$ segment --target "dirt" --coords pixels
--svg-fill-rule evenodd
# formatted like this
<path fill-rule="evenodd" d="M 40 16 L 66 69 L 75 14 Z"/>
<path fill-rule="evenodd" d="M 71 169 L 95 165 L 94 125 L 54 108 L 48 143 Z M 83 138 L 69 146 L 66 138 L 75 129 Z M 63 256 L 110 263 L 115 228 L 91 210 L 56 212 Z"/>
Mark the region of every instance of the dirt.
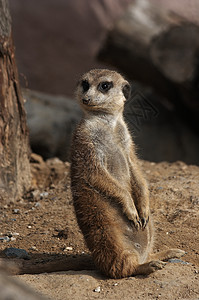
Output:
<path fill-rule="evenodd" d="M 15 276 L 30 285 L 35 289 L 53 299 L 159 299 L 199 299 L 199 287 L 198 283 L 199 265 L 199 243 L 198 234 L 199 224 L 198 220 L 199 210 L 199 167 L 185 164 L 181 162 L 172 163 L 162 162 L 157 164 L 145 161 L 140 161 L 141 166 L 148 180 L 151 196 L 151 208 L 154 219 L 154 223 L 156 230 L 155 247 L 156 251 L 171 248 L 179 248 L 188 252 L 181 260 L 168 263 L 163 270 L 158 271 L 148 276 L 139 276 L 116 280 L 106 278 L 97 270 L 87 270 L 37 274 L 20 275 Z M 73 255 L 78 255 L 89 252 L 85 245 L 82 235 L 77 225 L 71 197 L 69 171 L 71 165 L 54 158 L 45 162 L 38 155 L 32 155 L 31 163 L 32 173 L 32 189 L 22 198 L 17 203 L 3 204 L 1 209 L 0 230 L 0 237 L 9 237 L 8 241 L 0 241 L 0 250 L 10 247 L 25 249 L 29 254 L 32 260 L 51 261 Z M 3 251 L 0 256 L 4 257 Z"/>

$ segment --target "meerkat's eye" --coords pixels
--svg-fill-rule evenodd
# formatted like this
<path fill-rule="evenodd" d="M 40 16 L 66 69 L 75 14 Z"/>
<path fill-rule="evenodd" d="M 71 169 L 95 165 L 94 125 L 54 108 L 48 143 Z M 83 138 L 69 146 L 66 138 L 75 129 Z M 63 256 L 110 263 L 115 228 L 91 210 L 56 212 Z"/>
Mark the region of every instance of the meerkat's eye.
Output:
<path fill-rule="evenodd" d="M 98 90 L 103 93 L 109 92 L 107 91 L 110 90 L 113 86 L 113 82 L 101 82 L 98 86 Z"/>
<path fill-rule="evenodd" d="M 83 80 L 81 84 L 83 89 L 83 92 L 85 92 L 89 90 L 90 86 L 88 81 L 87 80 Z"/>

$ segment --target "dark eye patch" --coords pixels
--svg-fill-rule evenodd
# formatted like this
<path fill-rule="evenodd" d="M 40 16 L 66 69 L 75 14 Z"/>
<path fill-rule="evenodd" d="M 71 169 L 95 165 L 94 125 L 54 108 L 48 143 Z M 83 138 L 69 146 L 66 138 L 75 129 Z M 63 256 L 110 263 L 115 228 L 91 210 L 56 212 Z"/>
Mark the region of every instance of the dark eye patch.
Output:
<path fill-rule="evenodd" d="M 83 89 L 83 92 L 85 92 L 89 90 L 90 86 L 89 82 L 87 80 L 83 80 L 81 84 Z"/>
<path fill-rule="evenodd" d="M 99 83 L 99 84 L 97 88 L 100 92 L 105 93 L 109 91 L 113 86 L 113 82 L 103 82 Z"/>

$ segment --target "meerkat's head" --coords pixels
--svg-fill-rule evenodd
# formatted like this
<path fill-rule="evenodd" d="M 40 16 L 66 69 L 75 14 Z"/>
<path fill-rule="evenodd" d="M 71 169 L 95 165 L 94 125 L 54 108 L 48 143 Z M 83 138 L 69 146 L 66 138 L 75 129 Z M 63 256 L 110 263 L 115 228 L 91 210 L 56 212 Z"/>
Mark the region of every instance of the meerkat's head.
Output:
<path fill-rule="evenodd" d="M 124 103 L 130 95 L 130 85 L 119 73 L 105 69 L 94 69 L 83 75 L 79 81 L 76 92 L 76 97 L 84 111 L 96 111 L 106 113 L 113 113 L 118 112 L 123 110 Z"/>

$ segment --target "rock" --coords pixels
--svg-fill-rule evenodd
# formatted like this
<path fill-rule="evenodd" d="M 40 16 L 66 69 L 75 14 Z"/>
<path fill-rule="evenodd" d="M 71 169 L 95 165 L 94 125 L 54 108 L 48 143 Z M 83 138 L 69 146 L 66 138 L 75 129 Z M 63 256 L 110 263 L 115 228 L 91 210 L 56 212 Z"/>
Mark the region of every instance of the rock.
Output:
<path fill-rule="evenodd" d="M 168 262 L 171 263 L 179 263 L 184 265 L 188 265 L 191 264 L 180 259 L 174 259 L 176 258 L 172 259 L 169 259 Z"/>
<path fill-rule="evenodd" d="M 72 251 L 73 249 L 73 248 L 69 246 L 65 248 L 65 251 Z"/>
<path fill-rule="evenodd" d="M 33 246 L 29 248 L 29 250 L 36 251 L 37 251 L 39 250 L 35 247 L 37 246 Z"/>
<path fill-rule="evenodd" d="M 40 1 L 39 8 L 39 13 L 35 8 L 35 4 L 32 0 L 27 3 L 22 1 L 10 1 L 10 6 L 13 28 L 12 27 L 16 48 L 16 58 L 22 85 L 27 86 L 34 87 L 38 90 L 47 91 L 54 94 L 73 94 L 76 83 L 80 74 L 92 67 L 104 67 L 104 64 L 99 64 L 96 58 L 96 54 L 106 33 L 107 29 L 111 27 L 117 17 L 123 14 L 124 9 L 132 0 L 115 0 L 97 1 L 83 0 L 70 1 L 60 0 L 56 1 L 52 0 L 47 0 L 48 6 L 47 8 L 45 1 Z M 36 45 L 42 45 L 35 52 Z M 55 15 L 59 17 L 53 22 Z M 75 21 L 75 26 L 70 25 Z M 28 22 L 24 23 L 25 19 Z"/>
<path fill-rule="evenodd" d="M 0 241 L 7 242 L 11 241 L 9 240 L 11 239 L 7 236 L 2 236 L 4 237 L 0 237 Z"/>
<path fill-rule="evenodd" d="M 100 293 L 101 289 L 99 285 L 98 288 L 97 286 L 94 290 L 94 292 Z"/>
<path fill-rule="evenodd" d="M 49 193 L 47 192 L 42 192 L 41 194 L 40 192 L 40 197 L 41 199 L 47 197 L 48 197 Z"/>
<path fill-rule="evenodd" d="M 11 241 L 16 241 L 16 238 L 15 237 L 11 237 L 10 240 Z"/>
<path fill-rule="evenodd" d="M 28 254 L 26 250 L 22 249 L 15 248 L 11 247 L 12 248 L 7 248 L 2 252 L 9 258 L 15 258 L 26 259 L 30 259 L 30 255 Z"/>
<path fill-rule="evenodd" d="M 7 236 L 10 238 L 15 236 L 19 236 L 19 233 L 17 232 L 8 232 L 4 235 Z"/>
<path fill-rule="evenodd" d="M 80 119 L 82 114 L 81 110 L 78 105 L 74 100 L 61 96 L 56 96 L 34 91 L 27 90 L 23 90 L 23 95 L 26 101 L 25 103 L 25 107 L 27 114 L 27 120 L 30 133 L 30 141 L 31 147 L 33 151 L 39 154 L 46 159 L 56 156 L 65 161 L 69 158 L 69 150 L 72 133 L 77 123 Z"/>
<path fill-rule="evenodd" d="M 40 208 L 41 207 L 41 203 L 40 202 L 36 202 L 35 205 L 36 208 Z"/>
<path fill-rule="evenodd" d="M 20 212 L 20 210 L 18 209 L 13 209 L 13 213 L 15 214 L 19 214 Z"/>
<path fill-rule="evenodd" d="M 12 234 L 12 236 L 19 236 L 19 233 L 18 232 L 14 232 L 10 234 Z"/>
<path fill-rule="evenodd" d="M 197 37 L 199 36 L 199 22 L 194 21 L 190 13 L 187 18 L 182 17 L 182 10 L 185 15 L 189 9 L 190 5 L 188 1 L 169 1 L 143 0 L 141 1 L 132 1 L 124 15 L 116 21 L 99 53 L 99 59 L 112 65 L 133 81 L 133 96 L 127 101 L 125 107 L 130 106 L 127 112 L 129 125 L 129 129 L 135 132 L 135 143 L 139 145 L 138 150 L 141 157 L 146 160 L 150 160 L 158 162 L 163 160 L 170 161 L 182 160 L 189 164 L 199 164 L 198 154 L 199 148 L 199 142 L 198 138 L 199 128 L 198 117 L 199 119 L 199 109 L 198 100 L 199 96 L 198 79 L 198 57 L 199 41 Z M 172 13 L 171 4 L 175 2 L 176 6 L 176 11 Z M 141 90 L 136 87 L 135 81 L 142 83 Z M 192 6 L 198 2 L 193 0 Z"/>

